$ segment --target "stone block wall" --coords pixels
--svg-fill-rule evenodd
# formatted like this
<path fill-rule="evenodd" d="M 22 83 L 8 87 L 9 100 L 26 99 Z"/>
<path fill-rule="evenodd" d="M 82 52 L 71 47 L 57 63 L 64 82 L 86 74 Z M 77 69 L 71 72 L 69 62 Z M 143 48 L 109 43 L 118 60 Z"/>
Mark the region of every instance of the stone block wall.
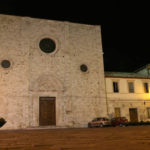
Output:
<path fill-rule="evenodd" d="M 4 68 L 0 65 L 0 99 L 1 103 L 0 116 L 4 117 L 7 121 L 6 125 L 2 128 L 16 128 L 39 127 L 39 97 L 44 96 L 56 97 L 56 126 L 63 127 L 85 127 L 89 121 L 95 117 L 102 116 L 106 116 L 106 103 L 103 60 L 102 51 L 101 35 L 100 26 L 86 25 L 74 23 L 31 18 L 5 15 L 0 15 L 0 63 L 4 60 L 9 60 L 11 64 L 9 68 Z M 44 38 L 50 38 L 56 43 L 56 50 L 52 53 L 46 53 L 40 50 L 39 43 Z M 79 66 L 83 64 L 87 65 L 88 69 L 86 72 L 82 72 Z"/>

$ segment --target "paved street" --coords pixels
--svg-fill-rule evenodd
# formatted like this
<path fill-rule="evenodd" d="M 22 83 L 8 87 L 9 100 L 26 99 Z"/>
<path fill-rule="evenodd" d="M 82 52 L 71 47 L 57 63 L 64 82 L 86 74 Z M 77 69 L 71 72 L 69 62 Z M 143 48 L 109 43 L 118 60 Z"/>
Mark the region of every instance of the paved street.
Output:
<path fill-rule="evenodd" d="M 30 130 L 32 129 L 22 130 L 0 130 L 0 150 L 150 150 L 150 126 L 141 126 L 133 127 L 135 126 L 131 126 L 129 127 L 117 127 L 103 128 L 81 129 L 42 129 L 38 130 L 36 129 Z"/>

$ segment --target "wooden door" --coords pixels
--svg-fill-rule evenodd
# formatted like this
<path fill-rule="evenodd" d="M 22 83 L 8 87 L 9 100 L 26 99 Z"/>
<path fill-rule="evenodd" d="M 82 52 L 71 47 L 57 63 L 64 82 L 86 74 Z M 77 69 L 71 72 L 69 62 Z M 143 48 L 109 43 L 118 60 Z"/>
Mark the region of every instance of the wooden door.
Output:
<path fill-rule="evenodd" d="M 138 117 L 137 108 L 131 108 L 129 109 L 130 117 L 130 121 L 133 122 L 138 122 Z"/>
<path fill-rule="evenodd" d="M 39 125 L 42 126 L 52 125 L 56 125 L 56 119 L 55 104 L 55 99 L 57 98 L 53 97 L 40 97 L 39 102 Z"/>
<path fill-rule="evenodd" d="M 115 108 L 115 117 L 121 117 L 120 108 L 118 107 L 119 108 Z"/>

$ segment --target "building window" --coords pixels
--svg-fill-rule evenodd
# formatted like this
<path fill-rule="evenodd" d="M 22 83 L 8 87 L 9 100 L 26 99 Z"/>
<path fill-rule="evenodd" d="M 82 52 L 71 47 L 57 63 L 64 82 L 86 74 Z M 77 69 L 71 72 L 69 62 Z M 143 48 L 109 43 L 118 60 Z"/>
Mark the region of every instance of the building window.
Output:
<path fill-rule="evenodd" d="M 9 68 L 11 64 L 9 60 L 2 60 L 1 65 L 3 68 Z"/>
<path fill-rule="evenodd" d="M 115 109 L 115 117 L 121 117 L 120 108 L 118 107 L 116 108 Z"/>
<path fill-rule="evenodd" d="M 145 93 L 149 93 L 149 88 L 148 83 L 144 83 L 144 91 Z"/>
<path fill-rule="evenodd" d="M 44 52 L 46 53 L 50 53 L 54 52 L 56 48 L 56 44 L 55 43 L 52 39 L 48 38 L 45 38 L 41 40 L 39 44 L 40 49 Z"/>
<path fill-rule="evenodd" d="M 113 82 L 113 91 L 116 93 L 120 92 L 119 91 L 118 82 Z"/>
<path fill-rule="evenodd" d="M 150 107 L 148 107 L 147 110 L 147 117 L 150 118 Z"/>
<path fill-rule="evenodd" d="M 134 83 L 132 82 L 128 82 L 129 93 L 134 93 Z"/>

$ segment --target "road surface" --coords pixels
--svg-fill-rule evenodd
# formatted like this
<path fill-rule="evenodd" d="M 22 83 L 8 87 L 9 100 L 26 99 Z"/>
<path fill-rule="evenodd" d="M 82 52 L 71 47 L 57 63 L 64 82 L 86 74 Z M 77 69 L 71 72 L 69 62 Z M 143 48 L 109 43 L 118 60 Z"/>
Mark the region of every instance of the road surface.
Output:
<path fill-rule="evenodd" d="M 138 126 L 120 127 L 98 128 L 86 129 L 88 128 L 74 129 L 36 129 L 16 130 L 1 130 L 0 128 L 0 150 L 150 150 L 150 126 L 148 125 L 146 126 Z"/>

